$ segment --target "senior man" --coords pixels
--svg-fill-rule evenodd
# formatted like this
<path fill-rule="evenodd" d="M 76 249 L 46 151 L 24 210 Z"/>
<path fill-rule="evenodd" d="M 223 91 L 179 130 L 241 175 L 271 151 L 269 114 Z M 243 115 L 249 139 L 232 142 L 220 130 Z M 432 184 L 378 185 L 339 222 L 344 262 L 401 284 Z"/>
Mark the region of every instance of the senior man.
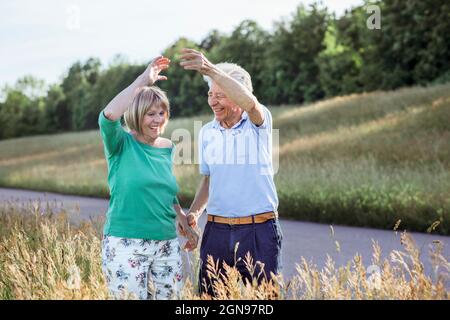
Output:
<path fill-rule="evenodd" d="M 209 85 L 208 103 L 214 113 L 214 119 L 202 127 L 199 134 L 199 146 L 200 172 L 203 176 L 188 215 L 190 225 L 195 226 L 199 217 L 206 208 L 208 215 L 201 243 L 200 254 L 201 263 L 199 272 L 200 290 L 214 296 L 214 279 L 210 279 L 207 270 L 207 258 L 211 255 L 223 275 L 223 263 L 236 267 L 245 279 L 257 278 L 259 284 L 264 279 L 270 280 L 272 274 L 279 273 L 281 265 L 281 250 L 282 234 L 277 215 L 278 199 L 273 177 L 272 155 L 271 151 L 272 119 L 271 113 L 265 106 L 261 105 L 253 94 L 251 78 L 248 72 L 236 64 L 226 63 L 212 64 L 202 53 L 192 49 L 183 49 L 180 64 L 185 70 L 194 70 L 200 72 Z M 248 252 L 253 259 L 256 267 L 252 275 L 245 261 L 245 257 Z"/>

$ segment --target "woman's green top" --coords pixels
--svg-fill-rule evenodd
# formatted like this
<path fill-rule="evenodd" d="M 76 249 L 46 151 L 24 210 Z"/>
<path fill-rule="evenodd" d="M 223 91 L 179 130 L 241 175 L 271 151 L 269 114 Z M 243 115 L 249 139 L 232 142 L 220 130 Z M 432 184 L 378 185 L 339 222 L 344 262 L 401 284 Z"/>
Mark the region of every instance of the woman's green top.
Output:
<path fill-rule="evenodd" d="M 108 167 L 108 183 L 110 191 L 110 200 L 103 232 L 104 234 L 119 237 L 158 240 L 168 240 L 176 237 L 176 213 L 173 207 L 174 203 L 178 203 L 177 196 L 178 186 L 172 170 L 174 145 L 170 148 L 158 148 L 139 142 L 121 126 L 120 120 L 114 121 L 107 119 L 102 110 L 98 120 Z"/>

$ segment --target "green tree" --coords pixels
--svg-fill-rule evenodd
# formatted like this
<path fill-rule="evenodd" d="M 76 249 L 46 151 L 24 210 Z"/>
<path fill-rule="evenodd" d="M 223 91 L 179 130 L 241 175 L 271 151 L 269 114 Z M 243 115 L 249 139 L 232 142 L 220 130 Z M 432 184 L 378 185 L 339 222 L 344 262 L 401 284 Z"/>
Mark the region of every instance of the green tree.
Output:
<path fill-rule="evenodd" d="M 76 130 L 80 130 L 88 128 L 86 123 L 88 115 L 93 113 L 93 105 L 89 103 L 93 88 L 98 79 L 101 65 L 99 59 L 90 58 L 85 63 L 77 62 L 70 67 L 67 75 L 63 80 L 61 84 L 69 112 L 67 116 L 71 125 L 71 129 Z"/>
<path fill-rule="evenodd" d="M 185 38 L 180 38 L 162 53 L 171 60 L 171 67 L 164 73 L 168 76 L 168 81 L 163 81 L 157 84 L 166 91 L 171 105 L 171 115 L 175 117 L 180 116 L 189 116 L 204 112 L 208 110 L 207 97 L 208 85 L 197 72 L 187 71 L 179 66 L 181 51 L 182 48 L 189 48 L 201 50 L 196 43 Z"/>
<path fill-rule="evenodd" d="M 24 135 L 21 131 L 21 122 L 23 115 L 23 111 L 30 103 L 29 98 L 25 96 L 22 92 L 12 89 L 6 87 L 5 92 L 6 98 L 4 102 L 0 104 L 0 138 L 3 139 L 11 138 Z"/>
<path fill-rule="evenodd" d="M 380 40 L 376 47 L 377 56 L 381 62 L 381 69 L 384 74 L 384 81 L 382 87 L 391 89 L 401 85 L 424 84 L 444 74 L 450 70 L 450 3 L 444 0 L 430 1 L 410 0 L 412 1 L 386 0 L 381 3 L 382 21 L 382 30 Z"/>
<path fill-rule="evenodd" d="M 6 100 L 0 104 L 0 138 L 2 139 L 37 134 L 45 132 L 44 120 L 44 112 L 45 104 L 42 95 L 45 91 L 45 82 L 28 75 L 18 79 L 14 87 L 6 87 L 2 90 Z"/>
<path fill-rule="evenodd" d="M 223 62 L 230 62 L 238 64 L 248 71 L 252 78 L 252 83 L 256 96 L 262 95 L 262 83 L 264 79 L 265 73 L 263 68 L 264 64 L 265 52 L 267 45 L 269 34 L 259 27 L 255 21 L 249 20 L 243 20 L 233 31 L 229 37 L 222 37 L 221 41 L 214 46 L 210 48 L 209 57 L 214 63 Z"/>
<path fill-rule="evenodd" d="M 60 85 L 54 85 L 49 88 L 45 101 L 45 108 L 44 119 L 45 125 L 48 133 L 53 132 L 57 132 L 66 131 L 71 128 L 70 118 L 67 116 L 71 113 L 67 105 L 67 101 L 63 91 Z"/>
<path fill-rule="evenodd" d="M 264 70 L 265 75 L 263 89 L 265 98 L 271 103 L 277 104 L 288 103 L 301 103 L 305 101 L 311 101 L 322 98 L 324 93 L 320 86 L 319 75 L 319 66 L 317 60 L 318 55 L 324 48 L 324 39 L 327 28 L 328 14 L 325 8 L 319 8 L 318 4 L 313 4 L 308 10 L 301 4 L 292 16 L 290 21 L 282 21 L 277 23 L 266 54 Z"/>
<path fill-rule="evenodd" d="M 146 65 L 130 65 L 126 60 L 120 59 L 121 60 L 116 59 L 106 70 L 104 70 L 99 74 L 94 86 L 93 86 L 87 101 L 89 106 L 85 115 L 85 127 L 91 129 L 98 128 L 98 116 L 101 110 L 120 92 L 133 82 L 145 69 Z"/>
<path fill-rule="evenodd" d="M 322 89 L 327 97 L 357 92 L 363 91 L 363 85 L 360 80 L 360 75 L 362 63 L 362 59 L 360 49 L 360 29 L 355 29 L 356 25 L 353 19 L 355 16 L 348 13 L 339 19 L 330 19 L 327 32 L 324 40 L 325 48 L 319 55 L 317 60 L 320 71 L 320 82 Z"/>
<path fill-rule="evenodd" d="M 206 37 L 202 40 L 198 46 L 203 52 L 210 52 L 213 48 L 217 46 L 223 41 L 226 36 L 216 29 L 214 29 L 208 33 Z"/>

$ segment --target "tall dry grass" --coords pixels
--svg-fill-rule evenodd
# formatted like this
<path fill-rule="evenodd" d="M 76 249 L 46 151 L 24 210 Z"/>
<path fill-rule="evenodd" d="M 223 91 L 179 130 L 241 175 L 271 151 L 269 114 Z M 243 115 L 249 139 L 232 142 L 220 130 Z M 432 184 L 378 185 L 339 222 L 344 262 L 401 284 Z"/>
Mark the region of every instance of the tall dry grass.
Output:
<path fill-rule="evenodd" d="M 49 203 L 45 205 L 37 202 L 32 202 L 22 205 L 12 202 L 2 202 L 0 211 L 0 299 L 104 299 L 108 297 L 99 263 L 101 248 L 98 227 L 91 223 L 83 223 L 76 227 L 70 226 L 65 211 L 55 212 L 56 207 Z"/>
<path fill-rule="evenodd" d="M 69 225 L 65 211 L 56 213 L 52 204 L 30 203 L 22 205 L 14 202 L 2 202 L 0 206 L 0 299 L 109 299 L 108 293 L 101 269 L 101 227 L 95 220 L 75 226 Z M 282 275 L 275 276 L 273 280 L 262 282 L 259 286 L 255 279 L 252 283 L 243 281 L 235 268 L 227 266 L 222 274 L 218 272 L 215 261 L 211 258 L 208 262 L 209 274 L 216 280 L 214 288 L 216 295 L 214 299 L 407 299 L 449 299 L 448 285 L 450 264 L 442 253 L 442 243 L 436 242 L 429 252 L 436 273 L 433 278 L 425 274 L 418 250 L 409 234 L 403 233 L 401 239 L 404 250 L 391 252 L 389 259 L 381 260 L 381 248 L 374 242 L 372 266 L 363 265 L 361 256 L 357 255 L 344 266 L 337 267 L 330 257 L 324 268 L 320 269 L 303 259 L 297 264 L 297 273 L 290 279 L 284 279 Z M 197 292 L 196 279 L 188 278 L 182 292 L 182 299 L 213 299 L 208 295 L 199 296 Z M 255 272 L 256 263 L 247 255 L 246 262 L 251 272 Z"/>

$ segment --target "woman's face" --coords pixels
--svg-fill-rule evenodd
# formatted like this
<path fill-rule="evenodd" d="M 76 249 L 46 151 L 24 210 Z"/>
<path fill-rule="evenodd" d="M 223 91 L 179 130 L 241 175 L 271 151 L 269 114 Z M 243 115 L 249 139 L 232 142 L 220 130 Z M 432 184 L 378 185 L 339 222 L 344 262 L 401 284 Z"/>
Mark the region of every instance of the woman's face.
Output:
<path fill-rule="evenodd" d="M 168 116 L 166 111 L 160 106 L 151 106 L 147 112 L 144 116 L 142 123 L 142 131 L 144 135 L 153 139 L 158 138 L 161 134 L 166 121 Z"/>

